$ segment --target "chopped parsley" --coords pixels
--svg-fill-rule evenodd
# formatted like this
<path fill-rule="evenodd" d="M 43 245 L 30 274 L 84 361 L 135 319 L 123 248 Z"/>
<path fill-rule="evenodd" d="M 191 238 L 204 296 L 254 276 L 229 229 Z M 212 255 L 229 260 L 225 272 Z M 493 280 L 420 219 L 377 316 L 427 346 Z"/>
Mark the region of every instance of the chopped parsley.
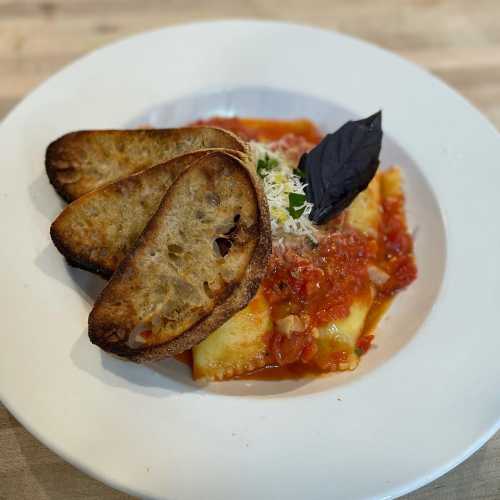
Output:
<path fill-rule="evenodd" d="M 306 197 L 304 194 L 296 193 L 289 193 L 288 196 L 289 200 L 289 204 L 288 211 L 290 215 L 293 219 L 298 219 L 302 215 L 305 210 L 306 206 L 305 205 Z"/>
<path fill-rule="evenodd" d="M 274 158 L 270 158 L 268 154 L 266 153 L 264 157 L 264 158 L 259 159 L 257 163 L 257 172 L 260 177 L 263 178 L 269 173 L 269 171 L 278 166 L 278 161 Z"/>

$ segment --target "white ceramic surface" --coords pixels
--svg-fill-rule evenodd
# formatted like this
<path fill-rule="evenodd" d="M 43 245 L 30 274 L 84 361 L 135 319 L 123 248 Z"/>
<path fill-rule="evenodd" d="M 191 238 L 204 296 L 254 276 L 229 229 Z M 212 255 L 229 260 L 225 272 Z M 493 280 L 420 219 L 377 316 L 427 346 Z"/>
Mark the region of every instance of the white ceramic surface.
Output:
<path fill-rule="evenodd" d="M 1 270 L 0 309 L 3 319 L 0 355 L 0 394 L 2 401 L 33 434 L 70 462 L 112 486 L 145 497 L 177 499 L 333 498 L 352 499 L 393 497 L 421 486 L 465 459 L 500 427 L 500 365 L 494 355 L 500 348 L 496 316 L 500 293 L 500 271 L 497 260 L 500 237 L 496 193 L 500 178 L 500 143 L 497 131 L 467 102 L 429 74 L 383 50 L 339 34 L 289 24 L 233 21 L 192 24 L 140 35 L 99 50 L 67 67 L 30 94 L 0 125 L 0 262 Z M 364 116 L 382 107 L 384 116 L 383 164 L 402 163 L 406 176 L 410 222 L 415 230 L 419 279 L 399 297 L 380 327 L 376 348 L 369 352 L 357 371 L 308 381 L 268 382 L 232 382 L 199 386 L 192 382 L 186 368 L 173 360 L 140 367 L 104 355 L 87 341 L 86 322 L 92 301 L 104 282 L 85 272 L 69 268 L 51 244 L 47 229 L 63 205 L 48 183 L 43 170 L 44 149 L 51 140 L 68 131 L 85 128 L 117 128 L 147 120 L 163 127 L 214 113 L 315 118 L 326 132 L 352 117 Z"/>

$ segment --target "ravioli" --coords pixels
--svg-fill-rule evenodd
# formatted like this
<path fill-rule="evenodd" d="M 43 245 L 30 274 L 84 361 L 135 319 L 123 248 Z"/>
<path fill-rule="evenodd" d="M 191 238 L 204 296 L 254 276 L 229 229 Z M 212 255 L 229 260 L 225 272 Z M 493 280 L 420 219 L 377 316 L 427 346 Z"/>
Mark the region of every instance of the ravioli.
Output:
<path fill-rule="evenodd" d="M 402 178 L 401 169 L 397 166 L 393 166 L 382 173 L 381 185 L 381 189 L 382 197 L 385 199 L 393 197 L 399 197 L 403 195 L 402 182 Z"/>
<path fill-rule="evenodd" d="M 354 200 L 346 211 L 346 221 L 348 225 L 365 234 L 377 239 L 379 227 L 381 220 L 381 178 L 384 174 L 378 173 L 369 184 L 366 190 L 360 193 Z"/>
<path fill-rule="evenodd" d="M 193 375 L 194 379 L 219 380 L 231 378 L 263 367 L 270 361 L 265 340 L 265 336 L 272 330 L 272 325 L 269 306 L 261 290 L 259 290 L 251 302 L 241 311 L 232 317 L 202 342 L 193 348 Z"/>
<path fill-rule="evenodd" d="M 320 328 L 317 341 L 318 351 L 315 357 L 315 361 L 316 365 L 325 370 L 352 370 L 356 368 L 359 363 L 359 356 L 356 350 L 356 344 L 363 330 L 367 315 L 373 303 L 374 294 L 373 290 L 365 299 L 357 299 L 351 306 L 349 313 L 347 317 L 329 324 Z"/>

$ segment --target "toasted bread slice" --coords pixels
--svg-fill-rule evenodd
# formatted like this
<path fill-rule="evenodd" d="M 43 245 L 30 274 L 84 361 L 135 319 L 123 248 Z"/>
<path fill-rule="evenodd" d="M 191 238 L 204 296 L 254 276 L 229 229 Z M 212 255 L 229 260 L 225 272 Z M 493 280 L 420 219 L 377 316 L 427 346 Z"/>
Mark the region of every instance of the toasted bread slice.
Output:
<path fill-rule="evenodd" d="M 58 193 L 69 202 L 99 187 L 157 164 L 165 162 L 176 156 L 200 149 L 211 148 L 225 148 L 244 152 L 245 146 L 234 134 L 221 129 L 209 127 L 189 127 L 172 129 L 118 130 L 79 131 L 66 134 L 50 144 L 46 152 L 46 170 L 50 181 Z"/>
<path fill-rule="evenodd" d="M 163 164 L 157 165 L 143 171 L 104 186 L 82 196 L 68 205 L 51 225 L 50 234 L 55 245 L 71 265 L 97 273 L 108 279 L 132 247 L 158 208 L 162 199 L 177 177 L 192 163 L 215 150 L 200 150 L 176 157 Z"/>
<path fill-rule="evenodd" d="M 203 157 L 184 171 L 172 185 L 131 252 L 126 256 L 97 300 L 89 318 L 89 336 L 91 341 L 105 350 L 138 362 L 156 360 L 174 355 L 193 347 L 245 306 L 255 294 L 265 272 L 271 249 L 271 234 L 268 207 L 259 181 L 242 161 L 224 152 L 215 152 Z"/>

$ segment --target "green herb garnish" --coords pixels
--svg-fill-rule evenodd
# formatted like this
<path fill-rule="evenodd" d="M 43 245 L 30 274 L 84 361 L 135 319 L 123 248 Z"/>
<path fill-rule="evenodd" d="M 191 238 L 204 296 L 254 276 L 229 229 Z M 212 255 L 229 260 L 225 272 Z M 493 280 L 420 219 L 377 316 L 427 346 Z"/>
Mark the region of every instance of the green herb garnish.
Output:
<path fill-rule="evenodd" d="M 268 154 L 266 152 L 264 159 L 259 159 L 257 163 L 257 172 L 260 177 L 263 178 L 267 175 L 268 171 L 277 166 L 278 166 L 278 161 L 274 158 L 270 158 Z"/>
<path fill-rule="evenodd" d="M 358 347 L 355 348 L 355 353 L 359 356 L 363 356 L 361 355 L 365 354 L 365 351 L 364 350 Z"/>
<path fill-rule="evenodd" d="M 293 219 L 298 219 L 303 213 L 306 207 L 305 206 L 306 197 L 304 194 L 296 193 L 289 193 L 289 204 L 288 211 Z"/>

